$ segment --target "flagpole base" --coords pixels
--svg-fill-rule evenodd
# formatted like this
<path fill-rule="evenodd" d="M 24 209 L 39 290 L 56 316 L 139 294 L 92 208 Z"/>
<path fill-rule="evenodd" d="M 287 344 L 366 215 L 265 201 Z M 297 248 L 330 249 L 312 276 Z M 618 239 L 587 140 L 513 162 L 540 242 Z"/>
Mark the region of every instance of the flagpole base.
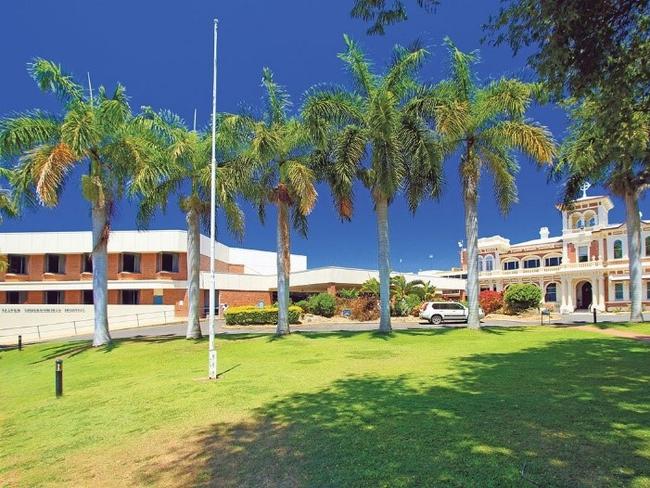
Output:
<path fill-rule="evenodd" d="M 209 379 L 217 379 L 217 354 L 216 350 L 209 350 Z"/>

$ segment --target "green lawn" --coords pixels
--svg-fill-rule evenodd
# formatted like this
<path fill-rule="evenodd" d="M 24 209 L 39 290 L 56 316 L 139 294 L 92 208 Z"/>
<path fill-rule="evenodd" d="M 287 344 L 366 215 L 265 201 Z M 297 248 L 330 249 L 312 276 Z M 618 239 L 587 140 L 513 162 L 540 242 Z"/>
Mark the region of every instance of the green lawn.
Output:
<path fill-rule="evenodd" d="M 577 330 L 538 328 L 512 330 L 419 330 L 397 332 L 388 338 L 368 333 L 297 334 L 277 341 L 265 336 L 218 338 L 220 381 L 206 382 L 207 343 L 168 338 L 118 341 L 111 350 L 92 350 L 85 341 L 28 346 L 26 350 L 0 352 L 0 486 L 145 486 L 370 486 L 374 487 L 469 486 L 650 486 L 650 345 Z M 55 400 L 53 387 L 55 357 L 64 357 L 65 397 Z"/>
<path fill-rule="evenodd" d="M 625 323 L 615 322 L 603 322 L 595 325 L 599 328 L 606 329 L 617 329 L 626 331 L 635 332 L 641 334 L 650 335 L 650 322 L 637 323 L 623 322 Z"/>

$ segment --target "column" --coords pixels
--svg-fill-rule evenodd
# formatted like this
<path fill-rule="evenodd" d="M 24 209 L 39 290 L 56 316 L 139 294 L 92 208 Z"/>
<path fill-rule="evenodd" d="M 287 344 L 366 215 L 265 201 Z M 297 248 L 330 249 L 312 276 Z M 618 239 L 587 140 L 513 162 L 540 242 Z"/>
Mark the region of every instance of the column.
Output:
<path fill-rule="evenodd" d="M 597 278 L 598 284 L 599 296 L 598 301 L 599 307 L 598 311 L 606 311 L 605 296 L 605 287 L 604 278 L 605 277 L 601 276 Z"/>
<path fill-rule="evenodd" d="M 567 286 L 566 279 L 562 277 L 560 284 L 560 301 L 561 299 L 560 308 L 560 313 L 568 313 L 567 304 Z"/>

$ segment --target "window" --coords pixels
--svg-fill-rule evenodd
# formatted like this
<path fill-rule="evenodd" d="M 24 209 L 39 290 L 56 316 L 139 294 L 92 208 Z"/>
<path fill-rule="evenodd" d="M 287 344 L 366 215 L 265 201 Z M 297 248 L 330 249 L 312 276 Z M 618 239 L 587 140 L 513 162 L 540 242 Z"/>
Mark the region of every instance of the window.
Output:
<path fill-rule="evenodd" d="M 650 300 L 650 282 L 647 282 L 646 285 L 646 299 L 649 300 Z"/>
<path fill-rule="evenodd" d="M 515 270 L 519 268 L 519 262 L 517 261 L 508 261 L 503 264 L 503 269 L 506 270 Z"/>
<path fill-rule="evenodd" d="M 485 267 L 485 271 L 493 271 L 494 267 L 494 259 L 491 255 L 487 255 L 484 262 Z"/>
<path fill-rule="evenodd" d="M 615 294 L 615 300 L 623 300 L 624 298 L 623 283 L 616 283 L 614 287 Z"/>
<path fill-rule="evenodd" d="M 13 255 L 9 254 L 7 258 L 8 269 L 8 273 L 19 274 L 27 274 L 27 263 L 28 259 L 27 256 L 21 255 Z"/>
<path fill-rule="evenodd" d="M 124 253 L 121 260 L 121 272 L 140 273 L 140 254 Z"/>
<path fill-rule="evenodd" d="M 539 268 L 540 264 L 540 260 L 536 258 L 532 258 L 534 259 L 528 259 L 524 261 L 524 268 L 527 269 L 535 268 Z"/>
<path fill-rule="evenodd" d="M 139 290 L 121 290 L 121 303 L 127 305 L 135 305 L 139 304 Z"/>
<path fill-rule="evenodd" d="M 597 217 L 595 213 L 593 212 L 587 212 L 584 217 L 586 227 L 593 227 L 596 225 L 597 221 Z"/>
<path fill-rule="evenodd" d="M 645 238 L 645 254 L 646 256 L 650 256 L 650 236 L 649 236 Z"/>
<path fill-rule="evenodd" d="M 545 302 L 557 302 L 557 284 L 555 283 L 551 283 L 547 285 L 546 289 Z"/>
<path fill-rule="evenodd" d="M 159 256 L 159 260 L 158 267 L 159 271 L 174 273 L 178 272 L 178 254 L 174 253 L 161 253 Z"/>
<path fill-rule="evenodd" d="M 484 263 L 483 258 L 484 257 L 480 256 L 478 258 L 478 270 L 479 272 L 483 272 L 484 270 Z"/>
<path fill-rule="evenodd" d="M 623 252 L 622 241 L 620 240 L 615 240 L 614 243 L 613 247 L 614 251 L 613 256 L 614 254 L 614 259 L 621 259 L 623 256 Z"/>
<path fill-rule="evenodd" d="M 579 246 L 578 249 L 578 262 L 588 262 L 588 246 Z"/>
<path fill-rule="evenodd" d="M 6 291 L 6 304 L 22 304 L 26 302 L 26 292 L 22 291 Z"/>
<path fill-rule="evenodd" d="M 163 296 L 164 294 L 162 289 L 154 289 L 153 292 L 153 304 L 156 305 L 162 305 L 163 303 Z"/>
<path fill-rule="evenodd" d="M 82 293 L 82 303 L 88 305 L 92 305 L 94 302 L 93 290 L 83 290 Z"/>
<path fill-rule="evenodd" d="M 44 272 L 48 273 L 61 274 L 65 274 L 65 256 L 57 254 L 45 254 L 45 265 Z"/>
<path fill-rule="evenodd" d="M 92 254 L 86 253 L 81 256 L 82 263 L 81 264 L 81 268 L 82 272 L 87 273 L 92 273 L 93 269 Z"/>
<path fill-rule="evenodd" d="M 45 304 L 64 304 L 64 291 L 56 291 L 50 290 L 43 292 L 44 296 L 44 300 L 43 300 Z"/>
<path fill-rule="evenodd" d="M 550 257 L 545 259 L 545 266 L 548 267 L 552 267 L 561 265 L 562 259 L 561 257 Z"/>

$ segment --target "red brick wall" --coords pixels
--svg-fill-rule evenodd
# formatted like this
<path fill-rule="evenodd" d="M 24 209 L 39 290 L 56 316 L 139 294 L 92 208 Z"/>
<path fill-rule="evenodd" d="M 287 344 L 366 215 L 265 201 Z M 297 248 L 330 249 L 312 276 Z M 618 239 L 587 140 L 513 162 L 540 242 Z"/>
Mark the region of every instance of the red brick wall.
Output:
<path fill-rule="evenodd" d="M 590 254 L 590 259 L 596 259 L 596 261 L 599 257 L 598 241 L 595 240 L 591 242 L 589 256 Z"/>
<path fill-rule="evenodd" d="M 264 301 L 264 304 L 268 306 L 272 304 L 271 299 L 272 295 L 271 292 L 265 291 L 249 291 L 227 290 L 219 290 L 219 301 L 221 305 L 225 303 L 229 306 L 234 306 L 255 305 L 260 301 Z"/>
<path fill-rule="evenodd" d="M 574 244 L 570 243 L 567 245 L 567 249 L 568 259 L 569 263 L 575 263 L 576 261 L 576 250 Z"/>

